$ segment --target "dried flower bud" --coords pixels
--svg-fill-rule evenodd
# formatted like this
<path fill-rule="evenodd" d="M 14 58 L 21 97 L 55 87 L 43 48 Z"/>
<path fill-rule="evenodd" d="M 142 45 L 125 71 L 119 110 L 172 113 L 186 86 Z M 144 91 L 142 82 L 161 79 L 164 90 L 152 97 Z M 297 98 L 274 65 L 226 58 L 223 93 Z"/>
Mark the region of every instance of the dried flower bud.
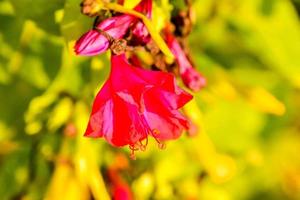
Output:
<path fill-rule="evenodd" d="M 101 1 L 97 0 L 83 0 L 81 4 L 80 3 L 81 8 L 81 12 L 85 15 L 90 16 L 88 17 L 93 17 L 97 15 L 97 14 L 100 10 L 101 6 Z"/>
<path fill-rule="evenodd" d="M 127 45 L 127 41 L 123 39 L 117 39 L 113 41 L 110 47 L 110 48 L 114 54 L 119 55 L 125 52 Z"/>

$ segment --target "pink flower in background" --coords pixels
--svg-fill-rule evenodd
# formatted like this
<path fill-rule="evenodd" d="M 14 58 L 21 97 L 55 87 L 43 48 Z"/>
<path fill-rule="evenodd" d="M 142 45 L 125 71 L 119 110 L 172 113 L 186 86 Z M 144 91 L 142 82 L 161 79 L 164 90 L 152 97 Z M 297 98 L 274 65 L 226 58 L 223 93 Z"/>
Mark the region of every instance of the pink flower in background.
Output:
<path fill-rule="evenodd" d="M 111 72 L 109 78 L 98 94 L 94 102 L 91 115 L 85 135 L 91 137 L 103 137 L 111 144 L 115 146 L 120 146 L 129 145 L 134 148 L 141 147 L 141 141 L 147 138 L 149 135 L 154 137 L 158 142 L 178 138 L 183 130 L 188 128 L 188 122 L 178 110 L 193 98 L 192 96 L 181 89 L 175 84 L 175 79 L 172 74 L 163 72 L 146 70 L 132 66 L 126 60 L 125 54 L 119 55 L 112 55 L 111 62 Z"/>
<path fill-rule="evenodd" d="M 187 87 L 196 92 L 197 91 L 198 91 L 206 85 L 206 80 L 203 76 L 203 75 L 198 72 L 195 68 L 191 67 L 186 67 L 185 69 L 182 65 L 179 70 L 180 70 L 181 80 L 182 78 L 183 82 Z"/>
<path fill-rule="evenodd" d="M 124 36 L 132 25 L 132 33 L 134 44 L 143 44 L 147 43 L 150 39 L 149 33 L 143 23 L 133 16 L 126 14 L 115 16 L 104 20 L 96 26 L 99 29 L 106 32 L 110 36 L 115 39 L 119 39 L 124 37 Z M 110 44 L 109 40 L 104 35 L 100 33 L 96 30 L 90 30 L 82 36 L 76 43 L 74 47 L 75 53 L 79 55 L 93 56 L 105 52 L 109 48 Z M 142 0 L 134 9 L 139 12 L 144 13 L 147 17 L 151 18 L 152 8 L 152 0 Z"/>
<path fill-rule="evenodd" d="M 166 42 L 168 46 L 174 55 L 178 64 L 179 68 L 179 72 L 184 84 L 189 88 L 194 91 L 198 91 L 203 87 L 206 85 L 206 79 L 194 68 L 193 67 L 179 43 L 176 39 L 174 35 L 166 28 L 165 31 L 165 36 Z"/>

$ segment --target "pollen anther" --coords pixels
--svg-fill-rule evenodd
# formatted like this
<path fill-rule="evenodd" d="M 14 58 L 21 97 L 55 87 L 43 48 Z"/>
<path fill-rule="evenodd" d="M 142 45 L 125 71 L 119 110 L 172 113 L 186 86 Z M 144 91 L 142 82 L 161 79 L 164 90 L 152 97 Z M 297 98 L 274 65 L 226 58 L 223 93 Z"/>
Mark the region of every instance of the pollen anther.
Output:
<path fill-rule="evenodd" d="M 153 129 L 152 132 L 153 135 L 159 135 L 160 133 L 160 131 L 156 129 Z"/>

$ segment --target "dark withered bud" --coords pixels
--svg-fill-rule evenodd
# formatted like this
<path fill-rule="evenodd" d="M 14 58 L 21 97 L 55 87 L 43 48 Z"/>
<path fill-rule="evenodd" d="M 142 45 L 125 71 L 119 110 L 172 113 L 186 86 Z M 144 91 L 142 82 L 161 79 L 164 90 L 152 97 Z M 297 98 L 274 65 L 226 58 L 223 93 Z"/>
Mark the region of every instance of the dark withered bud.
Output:
<path fill-rule="evenodd" d="M 150 40 L 146 45 L 146 49 L 150 51 L 151 54 L 155 56 L 156 55 L 160 52 L 160 50 L 156 43 L 152 40 Z"/>
<path fill-rule="evenodd" d="M 110 48 L 114 54 L 119 55 L 125 52 L 127 45 L 127 41 L 123 39 L 117 39 L 113 41 L 110 47 Z"/>
<path fill-rule="evenodd" d="M 175 29 L 175 35 L 180 36 L 186 37 L 191 31 L 192 29 L 192 22 L 190 18 L 189 12 L 187 11 L 180 11 L 177 16 L 173 16 L 171 20 L 173 24 L 174 24 L 176 28 Z"/>
<path fill-rule="evenodd" d="M 167 65 L 165 61 L 165 56 L 161 53 L 157 54 L 154 58 L 154 64 L 156 68 L 162 71 L 167 71 Z"/>
<path fill-rule="evenodd" d="M 97 16 L 99 11 L 100 11 L 101 7 L 101 1 L 99 0 L 83 0 L 81 4 L 80 3 L 81 9 L 82 14 L 86 15 L 90 17 L 92 17 Z"/>

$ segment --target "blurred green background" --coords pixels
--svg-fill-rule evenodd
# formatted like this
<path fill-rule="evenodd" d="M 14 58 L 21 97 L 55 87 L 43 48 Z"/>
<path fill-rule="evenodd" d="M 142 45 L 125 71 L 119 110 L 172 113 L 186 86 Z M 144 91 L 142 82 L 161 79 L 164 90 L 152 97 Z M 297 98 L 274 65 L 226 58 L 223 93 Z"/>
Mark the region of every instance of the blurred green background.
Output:
<path fill-rule="evenodd" d="M 131 189 L 134 199 L 245 200 L 271 200 L 300 199 L 300 29 L 299 22 L 300 0 L 194 0 L 193 5 L 195 24 L 188 40 L 196 68 L 207 77 L 208 83 L 207 87 L 195 95 L 195 100 L 184 109 L 198 126 L 199 133 L 194 136 L 184 134 L 179 140 L 168 142 L 165 150 L 160 150 L 152 139 L 145 152 L 137 152 L 137 160 L 129 160 L 129 148 L 113 148 L 102 139 L 95 140 L 83 137 L 94 96 L 108 76 L 109 68 L 109 55 L 105 54 L 93 57 L 76 57 L 72 51 L 72 46 L 77 38 L 92 26 L 94 20 L 80 14 L 80 0 L 0 0 L 0 167 L 0 199 L 84 199 L 109 199 L 116 187 Z M 163 19 L 167 19 L 184 5 L 182 0 L 155 0 L 154 23 L 161 23 Z"/>

